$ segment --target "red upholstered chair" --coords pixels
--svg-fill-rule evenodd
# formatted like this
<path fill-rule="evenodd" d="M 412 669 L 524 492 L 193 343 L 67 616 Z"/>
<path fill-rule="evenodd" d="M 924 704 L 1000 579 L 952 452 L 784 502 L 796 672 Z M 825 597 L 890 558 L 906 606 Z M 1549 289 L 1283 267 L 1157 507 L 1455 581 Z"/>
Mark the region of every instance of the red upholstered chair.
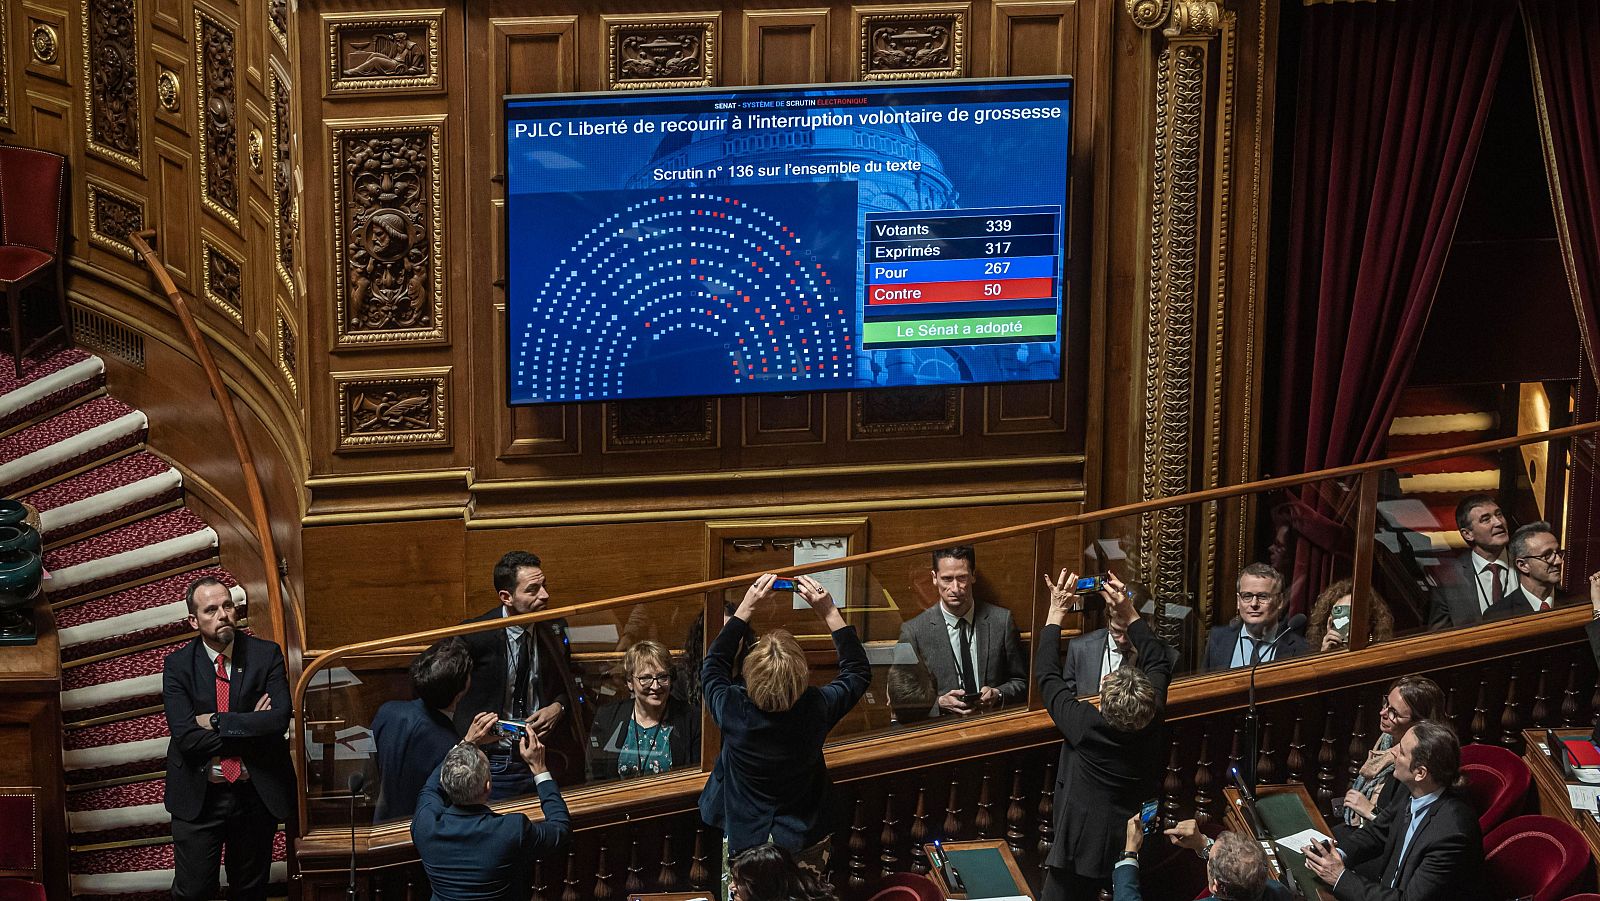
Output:
<path fill-rule="evenodd" d="M 1577 829 L 1563 821 L 1539 815 L 1527 815 L 1513 818 L 1503 823 L 1484 838 L 1486 866 L 1493 896 L 1504 898 L 1531 898 L 1535 901 L 1557 901 L 1565 896 L 1591 859 L 1587 844 Z"/>
<path fill-rule="evenodd" d="M 886 877 L 870 885 L 862 897 L 869 901 L 945 901 L 944 897 L 936 883 L 928 877 L 913 873 L 897 873 Z"/>
<path fill-rule="evenodd" d="M 1600 894 L 1592 893 L 1582 893 L 1568 896 L 1562 901 L 1600 901 Z"/>
<path fill-rule="evenodd" d="M 1522 808 L 1531 784 L 1531 772 L 1523 759 L 1513 752 L 1502 747 L 1482 744 L 1469 744 L 1461 748 L 1461 772 L 1467 779 L 1467 790 L 1479 814 L 1480 831 L 1486 834 Z"/>
<path fill-rule="evenodd" d="M 45 894 L 40 880 L 42 875 L 37 787 L 0 787 L 0 901 L 19 899 L 45 899 Z"/>
<path fill-rule="evenodd" d="M 64 284 L 63 246 L 65 238 L 65 214 L 67 194 L 65 157 L 51 152 L 24 147 L 0 146 L 0 285 L 5 292 L 16 375 L 20 381 L 24 357 L 71 327 Z M 23 292 L 27 287 L 52 280 L 59 311 L 59 323 L 25 346 L 23 332 Z"/>

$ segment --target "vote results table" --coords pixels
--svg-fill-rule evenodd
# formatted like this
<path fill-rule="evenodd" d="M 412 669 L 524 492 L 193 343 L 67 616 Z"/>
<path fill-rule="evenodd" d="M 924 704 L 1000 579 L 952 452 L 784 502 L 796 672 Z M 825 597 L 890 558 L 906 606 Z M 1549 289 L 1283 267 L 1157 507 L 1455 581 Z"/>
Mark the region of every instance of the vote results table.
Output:
<path fill-rule="evenodd" d="M 866 215 L 866 262 L 862 346 L 867 349 L 1055 341 L 1059 334 L 1061 235 L 1061 208 L 1055 205 Z"/>

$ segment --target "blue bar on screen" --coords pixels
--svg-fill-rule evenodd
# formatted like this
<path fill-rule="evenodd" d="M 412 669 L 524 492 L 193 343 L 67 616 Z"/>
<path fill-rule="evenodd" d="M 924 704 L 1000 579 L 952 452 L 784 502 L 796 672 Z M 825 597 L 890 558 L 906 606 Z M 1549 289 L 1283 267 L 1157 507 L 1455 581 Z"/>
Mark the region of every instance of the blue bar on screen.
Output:
<path fill-rule="evenodd" d="M 885 284 L 954 281 L 969 281 L 1051 277 L 1055 276 L 1055 257 L 1051 256 L 902 262 L 898 263 L 872 263 L 867 266 L 867 284 Z"/>

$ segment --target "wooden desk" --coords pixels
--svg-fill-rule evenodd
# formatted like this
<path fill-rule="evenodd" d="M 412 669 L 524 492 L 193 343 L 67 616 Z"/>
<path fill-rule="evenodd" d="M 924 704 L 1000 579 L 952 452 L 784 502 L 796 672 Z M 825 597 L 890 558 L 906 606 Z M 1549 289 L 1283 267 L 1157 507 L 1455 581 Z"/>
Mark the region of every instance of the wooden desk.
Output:
<path fill-rule="evenodd" d="M 1525 748 L 1524 760 L 1529 767 L 1538 797 L 1540 813 L 1571 824 L 1583 835 L 1595 859 L 1600 861 L 1600 824 L 1586 811 L 1574 810 L 1571 806 L 1565 776 L 1544 750 L 1545 729 L 1524 730 Z M 1557 729 L 1557 737 L 1589 736 L 1590 729 Z M 1594 891 L 1600 888 L 1600 879 L 1593 879 L 1583 887 L 1583 891 Z"/>
<path fill-rule="evenodd" d="M 996 850 L 1005 864 L 1017 889 L 1015 896 L 1034 898 L 1027 881 L 1023 876 L 1007 842 L 1003 840 L 984 840 L 980 841 L 946 842 L 942 846 L 946 852 L 989 849 Z M 944 882 L 942 873 L 937 869 L 931 869 L 929 875 L 948 899 L 966 899 L 973 896 L 955 892 Z M 933 848 L 933 844 L 924 844 L 925 851 Z M 986 895 L 976 897 L 992 897 Z"/>
<path fill-rule="evenodd" d="M 1255 793 L 1259 802 L 1269 798 L 1287 795 L 1293 796 L 1298 800 L 1311 827 L 1326 835 L 1331 835 L 1331 828 L 1303 785 L 1297 784 L 1259 785 Z M 1227 828 L 1247 836 L 1254 836 L 1255 832 L 1249 823 L 1238 791 L 1232 787 L 1224 787 L 1223 791 L 1227 806 L 1224 822 Z M 1335 901 L 1331 890 L 1313 877 L 1316 887 L 1316 898 L 1320 901 Z M 1290 881 L 1280 872 L 1275 858 L 1269 854 L 1268 861 L 1275 878 L 1286 883 Z M 1287 862 L 1292 853 L 1277 845 L 1276 850 Z M 1292 834 L 1301 830 L 1296 829 L 1284 834 Z"/>

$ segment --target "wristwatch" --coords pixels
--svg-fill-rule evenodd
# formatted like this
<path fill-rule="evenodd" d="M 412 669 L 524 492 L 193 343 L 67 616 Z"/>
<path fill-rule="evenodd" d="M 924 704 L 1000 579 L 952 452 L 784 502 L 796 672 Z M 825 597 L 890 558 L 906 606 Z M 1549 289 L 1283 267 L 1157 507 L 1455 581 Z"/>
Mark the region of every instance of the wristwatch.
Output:
<path fill-rule="evenodd" d="M 1123 851 L 1119 859 L 1137 862 L 1139 858 L 1139 852 L 1135 851 Z"/>
<path fill-rule="evenodd" d="M 217 730 L 219 722 L 219 714 L 214 712 L 210 715 L 209 726 L 212 730 Z"/>

